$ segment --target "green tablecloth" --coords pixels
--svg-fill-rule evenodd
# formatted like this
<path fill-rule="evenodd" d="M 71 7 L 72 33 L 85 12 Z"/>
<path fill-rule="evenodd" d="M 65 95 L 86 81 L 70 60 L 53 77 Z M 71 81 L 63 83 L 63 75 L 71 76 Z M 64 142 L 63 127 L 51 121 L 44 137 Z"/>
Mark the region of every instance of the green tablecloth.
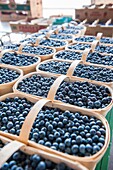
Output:
<path fill-rule="evenodd" d="M 97 165 L 96 170 L 108 170 L 109 158 L 110 154 L 110 150 L 112 142 L 113 128 L 113 107 L 108 113 L 106 117 L 107 121 L 108 120 L 110 127 L 110 143 L 108 148 L 105 154 L 101 160 Z"/>

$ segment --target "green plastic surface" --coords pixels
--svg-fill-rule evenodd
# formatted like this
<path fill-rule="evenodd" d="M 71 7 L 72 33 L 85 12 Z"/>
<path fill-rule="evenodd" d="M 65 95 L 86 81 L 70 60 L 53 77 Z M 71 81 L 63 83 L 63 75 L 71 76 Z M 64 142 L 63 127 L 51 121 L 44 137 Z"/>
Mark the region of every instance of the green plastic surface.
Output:
<path fill-rule="evenodd" d="M 6 11 L 10 10 L 10 11 L 14 10 L 23 11 L 30 11 L 30 5 L 28 4 L 22 4 L 24 5 L 20 4 L 15 5 L 13 6 L 12 4 L 12 9 L 9 4 L 0 4 L 0 11 Z"/>
<path fill-rule="evenodd" d="M 62 18 L 58 18 L 54 20 L 53 25 L 60 25 L 64 23 L 70 23 L 68 22 L 72 21 L 72 17 L 60 17 Z"/>
<path fill-rule="evenodd" d="M 109 160 L 110 154 L 110 150 L 112 142 L 113 128 L 113 107 L 108 113 L 106 117 L 107 121 L 108 120 L 110 127 L 110 143 L 108 148 L 105 154 L 101 160 L 97 165 L 95 170 L 108 170 Z"/>

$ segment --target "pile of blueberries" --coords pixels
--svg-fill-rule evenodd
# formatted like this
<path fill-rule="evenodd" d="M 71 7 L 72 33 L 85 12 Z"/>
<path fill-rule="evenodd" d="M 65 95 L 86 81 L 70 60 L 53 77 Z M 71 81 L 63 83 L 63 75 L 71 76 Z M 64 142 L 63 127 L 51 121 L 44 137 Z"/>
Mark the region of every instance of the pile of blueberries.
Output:
<path fill-rule="evenodd" d="M 91 44 L 77 43 L 69 45 L 68 44 L 68 49 L 75 50 L 85 50 L 87 48 L 91 48 Z"/>
<path fill-rule="evenodd" d="M 66 29 L 70 29 L 79 30 L 81 30 L 85 28 L 82 26 L 68 26 L 70 25 L 66 26 Z"/>
<path fill-rule="evenodd" d="M 58 27 L 58 25 L 52 25 L 48 28 L 51 30 L 56 30 Z"/>
<path fill-rule="evenodd" d="M 92 52 L 94 53 L 89 53 L 89 54 L 86 60 L 88 62 L 96 64 L 100 64 L 104 65 L 113 66 L 113 56 L 109 55 L 110 56 L 106 55 L 103 55 L 97 52 Z"/>
<path fill-rule="evenodd" d="M 37 57 L 29 56 L 21 54 L 17 54 L 16 52 L 12 53 L 5 53 L 0 60 L 1 63 L 8 64 L 16 66 L 28 66 L 33 64 L 37 62 L 38 60 L 38 58 Z"/>
<path fill-rule="evenodd" d="M 27 45 L 23 47 L 22 52 L 34 54 L 41 55 L 48 55 L 53 53 L 55 51 L 52 49 L 47 47 L 35 46 L 34 46 Z"/>
<path fill-rule="evenodd" d="M 75 41 L 86 42 L 93 42 L 95 40 L 95 36 L 81 36 L 83 37 L 79 37 L 74 39 Z"/>
<path fill-rule="evenodd" d="M 48 39 L 42 39 L 41 41 L 40 39 L 39 45 L 41 45 L 53 47 L 58 47 L 65 46 L 67 44 L 65 43 L 67 42 L 58 40 Z"/>
<path fill-rule="evenodd" d="M 82 78 L 86 78 L 98 81 L 107 82 L 113 82 L 113 70 L 101 67 L 90 66 L 90 65 L 79 64 L 75 69 L 74 72 L 73 76 L 82 77 Z M 51 61 L 44 63 L 39 66 L 39 70 L 41 70 L 47 72 L 58 74 L 66 74 L 68 69 L 71 64 L 67 62 L 63 61 L 65 62 L 55 61 Z"/>
<path fill-rule="evenodd" d="M 10 45 L 5 45 L 4 44 L 3 49 L 7 49 L 18 50 L 18 49 L 20 45 L 21 44 L 8 44 Z"/>
<path fill-rule="evenodd" d="M 39 70 L 41 70 L 47 72 L 58 74 L 64 74 L 65 75 L 66 74 L 68 69 L 70 65 L 70 63 L 63 61 L 65 62 L 55 61 L 51 61 L 44 63 L 39 66 Z"/>
<path fill-rule="evenodd" d="M 65 40 L 72 39 L 72 36 L 71 35 L 61 34 L 51 34 L 50 38 L 57 39 Z"/>
<path fill-rule="evenodd" d="M 33 74 L 32 76 L 22 80 L 18 85 L 18 90 L 19 90 L 26 93 L 34 95 L 43 97 L 47 97 L 47 95 L 49 91 L 52 84 L 54 83 L 55 79 L 54 77 L 42 77 L 41 75 Z"/>
<path fill-rule="evenodd" d="M 82 53 L 69 50 L 62 50 L 64 51 L 60 51 L 54 56 L 59 59 L 70 60 L 80 60 L 82 56 Z"/>
<path fill-rule="evenodd" d="M 68 103 L 77 106 L 90 109 L 98 109 L 107 107 L 111 102 L 112 99 L 109 91 L 108 88 L 104 87 L 105 86 L 100 86 L 86 82 L 78 82 L 80 81 L 72 82 L 68 82 L 64 81 L 59 87 L 55 97 L 56 100 L 59 100 L 65 103 Z"/>
<path fill-rule="evenodd" d="M 47 160 L 36 154 L 32 155 L 28 155 L 28 154 L 22 152 L 22 151 L 18 151 L 16 152 L 4 163 L 0 169 L 1 170 L 72 170 L 71 168 L 67 167 L 64 163 L 56 164 L 52 162 L 49 160 Z M 4 145 L 0 139 L 0 149 L 4 147 Z"/>
<path fill-rule="evenodd" d="M 43 33 L 34 33 L 33 35 L 32 33 L 32 38 L 41 36 L 42 35 L 46 35 Z"/>
<path fill-rule="evenodd" d="M 101 67 L 90 66 L 82 64 L 79 64 L 74 71 L 74 74 L 72 75 L 84 78 L 87 78 L 93 80 L 105 82 L 113 82 L 113 70 Z"/>
<path fill-rule="evenodd" d="M 20 76 L 20 74 L 14 70 L 13 70 L 6 68 L 0 67 L 0 84 L 8 83 L 16 79 Z"/>
<path fill-rule="evenodd" d="M 105 37 L 104 37 L 100 39 L 100 42 L 103 43 L 109 44 L 113 44 L 113 38 Z"/>
<path fill-rule="evenodd" d="M 60 29 L 58 33 L 69 34 L 73 34 L 74 35 L 78 34 L 78 30 L 70 29 L 64 29 L 66 30 Z"/>
<path fill-rule="evenodd" d="M 22 42 L 30 43 L 35 43 L 37 38 L 36 37 L 33 37 L 25 39 L 19 42 L 24 43 Z"/>
<path fill-rule="evenodd" d="M 103 86 L 100 86 L 86 82 L 81 82 L 77 81 L 75 82 L 71 82 L 63 81 L 59 87 L 55 97 L 56 100 L 59 100 L 65 103 L 67 103 L 81 107 L 87 108 L 90 109 L 97 109 L 104 108 L 109 105 L 112 99 L 110 94 L 109 89 Z M 40 75 L 33 74 L 31 77 L 23 79 L 18 85 L 17 89 L 20 91 L 33 95 L 45 97 L 47 97 L 48 92 L 55 79 L 56 78 L 50 77 L 43 77 Z"/>
<path fill-rule="evenodd" d="M 38 32 L 44 34 L 45 34 L 49 32 L 51 30 L 47 29 L 42 29 Z"/>
<path fill-rule="evenodd" d="M 99 151 L 103 146 L 105 142 L 106 131 L 105 127 L 101 121 L 95 117 L 82 114 L 79 112 L 74 112 L 74 113 L 68 110 L 62 111 L 61 109 L 44 106 L 38 114 L 30 133 L 30 140 L 48 147 L 55 150 L 65 153 L 78 156 L 89 156 L 93 155 Z M 24 121 L 26 116 L 30 110 L 33 104 L 24 98 L 15 97 L 14 99 L 8 98 L 7 97 L 4 101 L 0 102 L 0 130 L 18 135 L 20 131 L 20 129 Z"/>
<path fill-rule="evenodd" d="M 7 98 L 3 101 L 0 102 L 0 130 L 6 132 L 7 134 L 7 132 L 12 134 L 16 134 L 19 135 L 20 131 L 20 130 L 25 119 L 27 115 L 31 109 L 34 104 L 29 101 L 25 98 L 13 97 L 15 98 Z"/>
<path fill-rule="evenodd" d="M 95 51 L 102 53 L 104 53 L 113 54 L 113 46 L 108 46 L 102 45 L 98 45 L 97 47 L 96 45 Z"/>

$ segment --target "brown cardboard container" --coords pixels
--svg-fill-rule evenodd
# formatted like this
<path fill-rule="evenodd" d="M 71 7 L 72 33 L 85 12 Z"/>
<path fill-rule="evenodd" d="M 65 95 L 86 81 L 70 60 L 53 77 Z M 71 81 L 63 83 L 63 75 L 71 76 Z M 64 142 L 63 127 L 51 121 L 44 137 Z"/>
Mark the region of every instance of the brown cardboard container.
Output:
<path fill-rule="evenodd" d="M 113 0 L 91 0 L 91 4 L 97 4 L 95 5 L 106 4 L 111 4 L 109 3 L 113 4 Z"/>
<path fill-rule="evenodd" d="M 109 19 L 105 22 L 102 21 L 98 19 L 97 19 L 94 21 L 93 22 L 91 25 L 90 22 L 87 18 L 86 21 L 87 19 L 86 23 L 84 23 L 87 28 L 85 34 L 88 35 L 92 35 L 96 36 L 96 34 L 100 32 L 103 33 L 103 36 L 112 37 L 113 35 L 113 25 L 109 25 L 112 23 L 112 19 L 111 18 Z M 100 23 L 102 22 L 103 24 Z"/>
<path fill-rule="evenodd" d="M 106 22 L 109 18 L 112 18 L 113 20 L 113 6 L 106 6 L 102 4 L 103 5 L 99 5 L 95 6 L 97 5 L 92 5 L 79 9 L 75 9 L 75 18 L 82 20 L 86 19 L 86 18 L 91 22 L 92 22 L 98 18 L 99 19 L 102 21 Z"/>
<path fill-rule="evenodd" d="M 96 25 L 92 26 L 91 25 L 87 26 L 87 29 L 85 33 L 87 35 L 92 35 L 97 36 L 95 35 L 99 32 L 102 32 L 103 34 L 103 36 L 112 37 L 113 35 L 113 26 L 106 26 Z"/>
<path fill-rule="evenodd" d="M 15 22 L 10 22 L 10 27 L 11 25 L 12 32 L 29 32 L 33 33 L 37 32 L 41 29 L 47 28 L 49 25 L 50 22 L 52 22 L 48 20 L 43 18 L 39 19 L 33 18 L 25 18 L 27 19 L 17 21 Z"/>
<path fill-rule="evenodd" d="M 2 12 L 1 10 L 0 15 L 0 20 L 4 22 L 13 21 L 15 21 L 23 19 L 27 16 L 30 16 L 30 13 L 29 12 L 25 14 L 20 13 L 20 14 L 16 12 L 8 12 L 10 13 Z"/>

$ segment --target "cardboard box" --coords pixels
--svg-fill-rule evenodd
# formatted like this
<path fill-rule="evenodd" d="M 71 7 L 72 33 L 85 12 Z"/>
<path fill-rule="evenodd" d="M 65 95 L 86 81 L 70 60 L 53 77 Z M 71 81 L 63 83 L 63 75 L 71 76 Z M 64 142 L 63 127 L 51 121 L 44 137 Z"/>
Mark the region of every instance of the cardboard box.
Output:
<path fill-rule="evenodd" d="M 103 34 L 103 36 L 109 37 L 113 37 L 113 27 L 112 26 L 110 27 L 104 26 L 100 26 L 96 25 L 98 26 L 87 26 L 87 29 L 85 34 L 88 35 L 92 35 L 96 36 L 98 32 L 104 33 Z"/>
<path fill-rule="evenodd" d="M 104 4 L 113 4 L 113 0 L 91 0 L 91 4 L 97 4 L 95 5 Z"/>
<path fill-rule="evenodd" d="M 112 20 L 110 19 L 106 22 L 105 23 L 101 23 L 98 18 L 97 20 L 95 20 L 92 24 L 88 24 L 88 20 L 85 21 L 87 21 L 87 25 L 85 22 L 85 26 L 87 27 L 85 34 L 88 35 L 95 35 L 93 36 L 97 35 L 98 32 L 102 32 L 103 34 L 103 36 L 110 37 L 112 37 L 113 35 L 113 27 Z"/>
<path fill-rule="evenodd" d="M 38 19 L 29 18 L 22 20 L 21 20 L 14 22 L 10 22 L 10 27 L 11 25 L 12 32 L 28 32 L 33 33 L 37 32 L 41 29 L 45 29 L 46 28 L 50 25 L 51 21 L 52 20 L 42 18 Z"/>
<path fill-rule="evenodd" d="M 86 19 L 87 18 L 89 22 L 92 22 L 97 19 L 97 18 L 103 22 L 106 22 L 109 18 L 113 19 L 113 5 L 105 6 L 107 5 L 96 5 L 98 6 L 94 5 L 90 5 L 90 6 L 82 8 L 83 9 L 75 9 L 75 18 L 82 20 Z"/>
<path fill-rule="evenodd" d="M 25 19 L 26 16 L 30 16 L 30 13 L 25 13 L 27 14 L 23 13 L 25 14 L 22 13 L 12 12 L 0 12 L 0 20 L 3 21 L 7 22 L 8 21 L 15 21 L 23 19 Z"/>

